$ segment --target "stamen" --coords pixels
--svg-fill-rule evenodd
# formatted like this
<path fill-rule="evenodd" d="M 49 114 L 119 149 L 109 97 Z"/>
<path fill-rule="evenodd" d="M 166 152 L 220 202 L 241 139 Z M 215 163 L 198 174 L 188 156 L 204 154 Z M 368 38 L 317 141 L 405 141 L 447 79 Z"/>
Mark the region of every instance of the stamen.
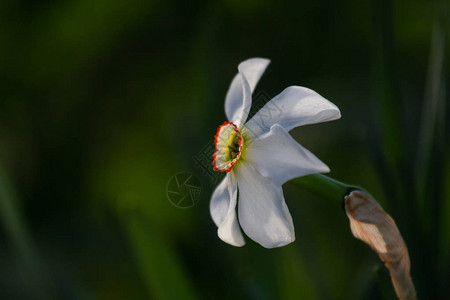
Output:
<path fill-rule="evenodd" d="M 232 151 L 231 154 L 231 158 L 234 159 L 237 157 L 238 153 L 239 152 Z"/>

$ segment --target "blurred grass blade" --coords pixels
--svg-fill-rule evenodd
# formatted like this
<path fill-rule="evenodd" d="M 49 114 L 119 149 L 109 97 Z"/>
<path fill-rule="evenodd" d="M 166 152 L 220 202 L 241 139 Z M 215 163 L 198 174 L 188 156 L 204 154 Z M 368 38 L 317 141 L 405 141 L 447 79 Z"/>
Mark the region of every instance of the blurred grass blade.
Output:
<path fill-rule="evenodd" d="M 288 300 L 291 299 L 319 299 L 319 296 L 317 292 L 317 285 L 315 285 L 303 257 L 292 247 L 283 247 L 280 251 L 276 265 L 278 272 L 278 282 L 280 294 L 280 299 Z"/>
<path fill-rule="evenodd" d="M 183 265 L 174 251 L 173 245 L 169 242 L 168 238 L 161 234 L 161 230 L 157 228 L 136 212 L 129 212 L 124 214 L 125 226 L 128 232 L 135 255 L 136 261 L 141 272 L 143 280 L 147 287 L 151 299 L 171 300 L 172 299 L 197 299 L 196 294 L 189 278 L 183 268 Z"/>
<path fill-rule="evenodd" d="M 394 21 L 395 15 L 394 2 L 386 0 L 373 1 L 372 22 L 373 37 L 372 42 L 372 59 L 373 109 L 375 113 L 375 118 L 372 122 L 368 136 L 371 145 L 379 175 L 389 201 L 397 216 L 402 217 L 406 212 L 403 194 L 407 192 L 404 188 L 404 184 L 408 179 L 408 173 L 402 172 L 402 168 L 408 167 L 408 152 L 409 148 L 405 146 L 405 138 L 403 130 L 403 108 L 400 101 L 397 65 L 396 43 L 394 31 Z"/>
<path fill-rule="evenodd" d="M 445 36 L 444 31 L 439 21 L 434 24 L 431 46 L 427 79 L 425 90 L 425 98 L 423 104 L 422 115 L 417 154 L 416 176 L 418 187 L 419 197 L 422 208 L 424 199 L 426 181 L 428 178 L 429 167 L 435 134 L 440 105 L 439 102 L 442 101 L 442 83 L 443 65 L 445 49 Z"/>
<path fill-rule="evenodd" d="M 394 221 L 369 194 L 361 191 L 352 191 L 350 195 L 345 197 L 345 207 L 347 215 L 350 220 L 351 230 L 354 236 L 367 244 L 377 253 L 388 269 L 397 295 L 402 300 L 411 300 L 416 299 L 416 292 L 410 274 L 410 261 L 407 248 L 397 227 Z"/>
<path fill-rule="evenodd" d="M 24 286 L 24 293 L 35 299 L 51 299 L 50 294 L 50 282 L 42 263 L 36 251 L 35 247 L 27 230 L 18 206 L 18 200 L 4 168 L 0 161 L 0 215 L 4 228 L 12 243 L 14 249 L 18 254 L 24 268 L 21 273 L 25 274 L 26 282 L 29 283 L 29 288 Z"/>
<path fill-rule="evenodd" d="M 448 268 L 445 275 L 445 270 L 449 267 L 441 263 L 443 258 L 446 258 L 447 251 L 445 247 L 446 227 L 448 215 L 442 214 L 446 209 L 448 198 L 445 194 L 445 162 L 446 158 L 445 91 L 446 86 L 444 80 L 445 68 L 446 36 L 448 28 L 446 21 L 446 13 L 448 13 L 448 6 L 442 1 L 437 4 L 436 15 L 431 40 L 429 60 L 418 142 L 415 175 L 415 180 L 417 184 L 417 204 L 420 226 L 417 230 L 423 234 L 419 237 L 422 248 L 418 249 L 419 257 L 428 256 L 427 262 L 418 261 L 426 271 L 427 275 L 421 280 L 426 283 L 425 279 L 435 284 L 425 284 L 429 297 L 437 297 L 436 286 L 446 287 L 447 282 L 443 278 L 448 277 Z"/>

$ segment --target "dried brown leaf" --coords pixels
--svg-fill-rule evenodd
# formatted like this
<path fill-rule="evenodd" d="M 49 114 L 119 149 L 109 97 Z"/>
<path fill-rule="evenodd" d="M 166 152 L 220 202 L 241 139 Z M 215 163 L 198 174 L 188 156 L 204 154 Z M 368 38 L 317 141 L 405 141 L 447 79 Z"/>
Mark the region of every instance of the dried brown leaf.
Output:
<path fill-rule="evenodd" d="M 416 292 L 410 274 L 410 261 L 407 248 L 397 227 L 394 221 L 369 194 L 361 191 L 354 191 L 345 197 L 345 207 L 348 218 L 349 216 L 351 230 L 354 236 L 368 244 L 379 256 L 388 269 L 397 295 L 400 299 L 404 300 L 416 299 Z"/>

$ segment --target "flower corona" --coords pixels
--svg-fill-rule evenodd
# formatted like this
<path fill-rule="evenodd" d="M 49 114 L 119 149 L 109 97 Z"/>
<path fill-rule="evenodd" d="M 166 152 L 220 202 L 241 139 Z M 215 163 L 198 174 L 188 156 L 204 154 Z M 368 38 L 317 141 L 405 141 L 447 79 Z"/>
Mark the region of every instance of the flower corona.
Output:
<path fill-rule="evenodd" d="M 243 141 L 242 134 L 234 123 L 230 122 L 223 122 L 225 123 L 218 128 L 215 138 L 215 150 L 213 155 L 213 159 L 214 171 L 230 172 L 233 167 L 235 163 L 237 163 L 241 155 L 243 148 Z"/>

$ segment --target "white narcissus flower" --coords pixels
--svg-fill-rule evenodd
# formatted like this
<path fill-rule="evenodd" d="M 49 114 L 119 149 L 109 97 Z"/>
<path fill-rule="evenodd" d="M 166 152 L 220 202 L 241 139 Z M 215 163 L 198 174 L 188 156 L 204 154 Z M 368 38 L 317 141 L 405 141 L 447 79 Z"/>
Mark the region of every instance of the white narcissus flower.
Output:
<path fill-rule="evenodd" d="M 229 121 L 219 127 L 215 139 L 214 170 L 227 172 L 226 176 L 213 193 L 210 205 L 210 211 L 213 219 L 218 228 L 218 236 L 224 241 L 235 246 L 243 246 L 245 242 L 240 227 L 252 239 L 266 248 L 273 248 L 287 245 L 295 240 L 293 221 L 283 195 L 282 184 L 291 179 L 310 174 L 329 172 L 329 168 L 313 154 L 298 143 L 287 132 L 299 126 L 334 120 L 340 118 L 340 111 L 335 105 L 309 89 L 292 85 L 270 101 L 246 123 L 251 104 L 253 90 L 270 61 L 262 58 L 252 58 L 241 63 L 228 91 L 225 102 L 225 112 Z M 239 195 L 238 213 L 235 211 Z"/>

